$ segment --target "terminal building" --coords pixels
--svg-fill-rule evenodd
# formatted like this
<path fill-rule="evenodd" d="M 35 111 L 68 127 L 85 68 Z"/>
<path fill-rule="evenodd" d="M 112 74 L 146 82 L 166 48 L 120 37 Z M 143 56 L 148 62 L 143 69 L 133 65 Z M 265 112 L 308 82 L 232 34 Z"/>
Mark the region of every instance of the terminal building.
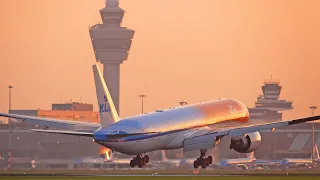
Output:
<path fill-rule="evenodd" d="M 61 110 L 78 111 L 93 111 L 93 106 L 94 105 L 90 104 L 75 102 L 71 102 L 73 103 L 57 104 L 52 104 L 52 110 Z"/>
<path fill-rule="evenodd" d="M 10 113 L 15 114 L 31 116 L 46 118 L 59 119 L 67 120 L 71 120 L 83 122 L 98 123 L 100 123 L 99 113 L 93 111 L 93 105 L 91 104 L 86 104 L 75 102 L 71 102 L 73 103 L 57 104 L 52 104 L 52 110 L 43 110 L 39 109 L 35 110 L 10 110 Z"/>
<path fill-rule="evenodd" d="M 11 127 L 12 131 L 11 136 L 11 152 L 13 161 L 12 168 L 16 169 L 19 163 L 13 163 L 18 159 L 23 159 L 29 161 L 34 160 L 38 161 L 42 160 L 55 159 L 55 161 L 69 160 L 71 162 L 84 157 L 95 156 L 99 156 L 101 146 L 92 141 L 92 138 L 80 137 L 64 135 L 33 132 L 29 131 L 29 129 L 39 128 L 40 126 L 23 123 L 14 119 L 11 119 Z M 93 111 L 93 104 L 85 104 L 74 102 L 73 103 L 59 104 L 52 104 L 52 110 L 11 110 L 10 113 L 24 115 L 39 117 L 48 118 L 78 121 L 85 122 L 98 123 L 100 122 L 99 113 Z M 8 124 L 0 124 L 0 141 L 2 142 L 0 146 L 0 155 L 4 158 L 8 158 L 9 142 L 9 129 Z M 0 169 L 6 167 L 7 163 L 3 164 L 0 163 Z"/>
<path fill-rule="evenodd" d="M 306 123 L 302 124 L 294 125 L 277 129 L 273 132 L 261 132 L 262 140 L 262 144 L 259 149 L 255 153 L 257 157 L 262 158 L 274 159 L 293 158 L 310 158 L 312 150 L 312 123 Z M 315 122 L 315 134 L 314 139 L 315 145 L 320 146 L 320 124 Z"/>

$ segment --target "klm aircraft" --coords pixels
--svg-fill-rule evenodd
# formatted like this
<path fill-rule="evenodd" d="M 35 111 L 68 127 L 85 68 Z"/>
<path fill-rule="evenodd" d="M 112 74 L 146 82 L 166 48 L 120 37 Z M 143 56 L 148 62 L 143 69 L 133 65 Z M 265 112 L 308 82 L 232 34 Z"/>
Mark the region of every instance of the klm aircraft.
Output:
<path fill-rule="evenodd" d="M 206 156 L 207 149 L 215 147 L 223 137 L 231 137 L 230 148 L 241 153 L 249 153 L 255 151 L 259 146 L 261 142 L 261 137 L 259 131 L 266 130 L 273 130 L 280 127 L 292 125 L 320 119 L 320 116 L 316 116 L 271 123 L 256 124 L 253 122 L 249 121 L 249 113 L 247 107 L 242 103 L 233 99 L 221 99 L 190 105 L 182 106 L 126 118 L 120 119 L 118 115 L 105 82 L 97 65 L 93 65 L 93 69 L 101 120 L 100 124 L 66 121 L 12 114 L 0 113 L 1 116 L 19 119 L 27 123 L 39 124 L 47 128 L 43 129 L 30 129 L 35 132 L 52 133 L 90 137 L 97 143 L 114 151 L 129 155 L 137 155 L 130 162 L 131 167 L 137 166 L 141 168 L 149 162 L 149 156 L 145 154 L 152 151 L 161 150 L 178 149 L 183 148 L 184 152 L 199 150 L 201 155 L 193 162 L 194 168 L 200 167 L 205 168 L 212 163 L 212 156 Z M 86 131 L 78 131 L 62 130 L 70 127 L 84 127 L 90 129 Z"/>

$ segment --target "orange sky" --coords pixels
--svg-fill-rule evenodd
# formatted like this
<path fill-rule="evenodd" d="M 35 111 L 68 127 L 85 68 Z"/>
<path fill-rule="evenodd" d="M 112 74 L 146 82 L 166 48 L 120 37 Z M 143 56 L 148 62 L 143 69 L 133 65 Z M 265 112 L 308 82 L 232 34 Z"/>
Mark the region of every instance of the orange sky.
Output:
<path fill-rule="evenodd" d="M 123 25 L 136 31 L 128 60 L 121 67 L 121 88 L 120 113 L 122 117 L 140 113 L 140 100 L 137 95 L 141 93 L 147 94 L 145 110 L 149 112 L 157 109 L 175 106 L 179 100 L 184 99 L 192 103 L 226 97 L 238 99 L 250 107 L 261 92 L 261 84 L 271 75 L 280 80 L 283 87 L 281 98 L 294 101 L 295 110 L 284 114 L 285 119 L 310 115 L 309 104 L 320 105 L 320 75 L 318 71 L 320 64 L 320 13 L 318 9 L 320 1 L 316 0 L 246 0 L 242 1 L 232 0 L 120 0 L 120 6 L 126 10 Z M 13 85 L 13 109 L 50 109 L 53 102 L 79 101 L 81 96 L 84 102 L 96 103 L 96 99 L 91 66 L 95 61 L 87 26 L 100 22 L 99 10 L 104 7 L 104 0 L 0 0 L 0 7 L 0 112 L 8 111 L 8 84 Z"/>

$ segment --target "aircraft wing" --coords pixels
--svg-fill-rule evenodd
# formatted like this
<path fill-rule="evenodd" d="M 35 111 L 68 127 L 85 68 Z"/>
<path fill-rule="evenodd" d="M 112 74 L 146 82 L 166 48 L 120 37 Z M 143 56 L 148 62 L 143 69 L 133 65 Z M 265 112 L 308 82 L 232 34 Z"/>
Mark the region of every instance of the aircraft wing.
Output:
<path fill-rule="evenodd" d="M 184 149 L 183 147 L 184 152 L 192 151 L 194 150 L 211 148 L 215 146 L 215 140 L 218 136 L 219 138 L 224 137 L 235 137 L 243 135 L 254 132 L 266 130 L 272 130 L 272 129 L 291 125 L 303 123 L 310 121 L 319 120 L 320 116 L 311 116 L 313 117 L 309 117 L 292 120 L 283 121 L 271 123 L 267 123 L 252 125 L 250 125 L 242 127 L 232 127 L 212 130 L 202 134 L 188 138 L 184 140 Z"/>
<path fill-rule="evenodd" d="M 91 123 L 79 122 L 67 120 L 60 120 L 45 118 L 28 116 L 12 114 L 0 113 L 0 116 L 5 117 L 12 118 L 16 119 L 21 120 L 26 123 L 42 125 L 43 126 L 51 128 L 67 128 L 80 127 L 84 127 L 92 129 L 97 129 L 101 127 L 101 125 L 99 124 Z"/>
<path fill-rule="evenodd" d="M 254 132 L 266 130 L 272 130 L 273 128 L 277 128 L 286 126 L 298 124 L 303 123 L 310 121 L 319 120 L 320 118 L 320 116 L 311 116 L 313 117 L 309 117 L 292 120 L 283 121 L 271 123 L 267 123 L 255 125 L 251 125 L 246 127 L 232 128 L 231 128 L 217 132 L 213 132 L 217 135 L 220 136 L 226 136 L 233 137 L 242 135 Z"/>
<path fill-rule="evenodd" d="M 37 132 L 49 133 L 62 134 L 68 135 L 81 136 L 93 137 L 93 133 L 91 132 L 74 131 L 70 131 L 58 130 L 50 130 L 34 129 L 30 129 L 30 131 Z"/>

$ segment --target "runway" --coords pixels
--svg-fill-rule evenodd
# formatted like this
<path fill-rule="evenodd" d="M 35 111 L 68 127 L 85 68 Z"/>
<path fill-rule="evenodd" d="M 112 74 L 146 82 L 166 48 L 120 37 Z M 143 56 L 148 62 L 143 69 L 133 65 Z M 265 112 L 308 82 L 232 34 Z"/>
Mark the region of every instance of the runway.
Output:
<path fill-rule="evenodd" d="M 254 174 L 250 173 L 246 174 L 198 174 L 158 174 L 157 173 L 151 174 L 107 174 L 81 173 L 77 174 L 67 173 L 13 173 L 1 174 L 0 172 L 0 177 L 52 177 L 210 177 L 237 176 L 320 176 L 320 173 L 287 173 L 283 172 L 285 173 L 274 173 L 266 174 L 258 173 Z"/>
<path fill-rule="evenodd" d="M 303 176 L 281 175 L 274 176 L 276 175 L 267 176 L 265 175 L 259 176 L 251 175 L 245 176 L 247 175 L 185 175 L 163 174 L 159 175 L 145 174 L 144 175 L 130 174 L 121 175 L 117 174 L 98 174 L 100 175 L 80 174 L 76 175 L 76 174 L 71 175 L 69 174 L 49 174 L 27 175 L 27 174 L 23 176 L 21 175 L 11 176 L 10 175 L 4 176 L 0 175 L 0 179 L 16 180 L 24 180 L 22 179 L 29 180 L 59 180 L 63 179 L 72 180 L 79 180 L 77 179 L 86 180 L 104 180 L 109 178 L 115 180 L 171 180 L 212 180 L 213 177 L 216 180 L 234 180 L 235 176 L 236 176 L 237 180 L 295 180 L 301 180 L 302 178 L 306 180 L 316 180 L 320 178 L 317 176 L 308 176 L 304 175 Z"/>
<path fill-rule="evenodd" d="M 52 169 L 50 170 L 32 170 L 28 169 L 22 170 L 14 170 L 10 172 L 6 171 L 0 171 L 0 176 L 9 177 L 58 177 L 96 177 L 153 177 L 204 177 L 213 176 L 217 177 L 222 176 L 280 176 L 320 176 L 320 169 L 291 169 L 283 170 L 279 169 L 273 170 L 219 170 L 201 170 L 184 169 L 158 170 L 141 170 L 137 171 L 129 170 L 121 170 L 117 169 L 109 170 L 88 170 L 90 169 L 66 170 L 65 169 L 57 170 Z"/>
<path fill-rule="evenodd" d="M 197 174 L 199 175 L 191 174 L 69 174 L 57 173 L 59 174 L 54 173 L 48 174 L 50 173 L 40 174 L 31 174 L 25 173 L 27 174 L 0 174 L 0 178 L 2 176 L 7 176 L 26 177 L 55 177 L 53 176 L 59 177 L 63 176 L 78 177 L 150 177 L 154 176 L 163 177 L 181 177 L 200 176 L 247 176 L 245 175 L 227 175 L 209 174 Z"/>

